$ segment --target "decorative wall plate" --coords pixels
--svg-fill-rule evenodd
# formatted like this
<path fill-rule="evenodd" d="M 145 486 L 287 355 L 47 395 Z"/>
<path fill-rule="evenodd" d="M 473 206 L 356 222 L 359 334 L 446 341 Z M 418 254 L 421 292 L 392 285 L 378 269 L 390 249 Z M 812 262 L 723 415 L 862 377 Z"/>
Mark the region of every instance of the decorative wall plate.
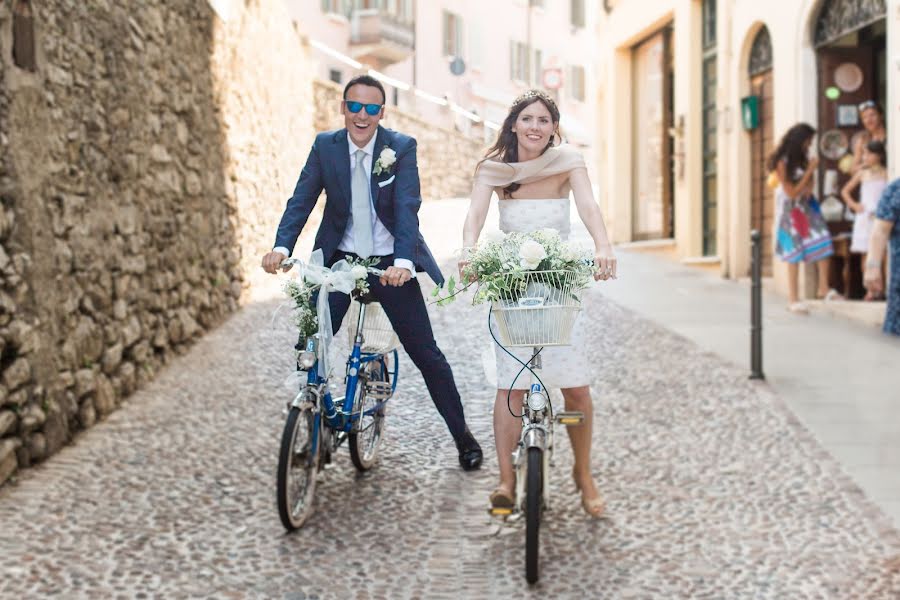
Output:
<path fill-rule="evenodd" d="M 822 133 L 819 146 L 821 154 L 826 158 L 832 160 L 838 160 L 847 152 L 849 145 L 847 136 L 841 130 L 833 129 Z"/>
<path fill-rule="evenodd" d="M 864 80 L 864 76 L 860 67 L 854 63 L 850 62 L 844 62 L 836 68 L 833 75 L 836 84 L 843 92 L 854 92 L 860 88 Z"/>

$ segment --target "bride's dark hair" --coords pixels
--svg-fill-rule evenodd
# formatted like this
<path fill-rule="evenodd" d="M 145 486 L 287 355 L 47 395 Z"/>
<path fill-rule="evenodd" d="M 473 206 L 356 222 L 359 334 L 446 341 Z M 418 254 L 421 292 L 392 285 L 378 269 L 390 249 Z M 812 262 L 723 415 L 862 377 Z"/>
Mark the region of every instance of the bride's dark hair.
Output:
<path fill-rule="evenodd" d="M 505 163 L 513 163 L 518 162 L 518 141 L 516 133 L 512 131 L 520 113 L 527 107 L 536 102 L 541 102 L 550 113 L 552 121 L 558 130 L 558 125 L 560 120 L 560 112 L 554 100 L 547 94 L 541 90 L 531 89 L 516 98 L 511 106 L 510 111 L 500 128 L 496 141 L 486 152 L 484 158 L 477 164 L 476 168 L 487 160 L 496 159 Z M 515 182 L 502 189 L 507 198 L 519 188 L 520 184 Z M 542 152 L 553 146 L 557 131 L 550 139 L 547 145 Z"/>

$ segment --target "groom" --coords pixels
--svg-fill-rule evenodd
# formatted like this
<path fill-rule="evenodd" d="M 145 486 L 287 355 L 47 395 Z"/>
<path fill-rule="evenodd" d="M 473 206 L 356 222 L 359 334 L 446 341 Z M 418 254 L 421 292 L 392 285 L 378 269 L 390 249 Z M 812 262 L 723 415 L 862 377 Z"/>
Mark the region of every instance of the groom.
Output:
<path fill-rule="evenodd" d="M 323 215 L 313 248 L 321 249 L 327 267 L 346 257 L 378 258 L 377 267 L 386 271 L 377 281 L 370 274 L 370 289 L 381 304 L 405 350 L 422 374 L 434 404 L 454 437 L 463 470 L 475 470 L 482 464 L 482 450 L 466 426 L 463 409 L 450 367 L 435 341 L 425 304 L 415 272 L 424 271 L 439 285 L 443 283 L 443 277 L 419 230 L 417 213 L 421 203 L 415 139 L 379 126 L 379 122 L 384 115 L 385 93 L 382 84 L 371 76 L 361 75 L 350 80 L 344 90 L 341 108 L 345 129 L 318 134 L 278 227 L 274 249 L 263 257 L 262 266 L 268 273 L 275 273 L 283 260 L 289 256 L 322 190 L 327 192 Z M 333 330 L 337 331 L 350 304 L 349 295 L 329 294 Z"/>

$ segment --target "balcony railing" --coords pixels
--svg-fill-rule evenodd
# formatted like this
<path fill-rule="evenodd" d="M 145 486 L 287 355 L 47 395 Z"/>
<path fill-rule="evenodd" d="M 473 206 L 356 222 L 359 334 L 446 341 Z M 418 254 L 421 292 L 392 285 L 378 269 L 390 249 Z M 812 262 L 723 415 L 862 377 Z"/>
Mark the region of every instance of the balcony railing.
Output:
<path fill-rule="evenodd" d="M 414 23 L 401 20 L 394 16 L 378 9 L 359 9 L 352 12 L 350 21 L 351 29 L 351 36 L 350 40 L 352 52 L 357 59 L 369 57 L 382 64 L 389 64 L 403 60 L 412 53 L 415 41 Z"/>

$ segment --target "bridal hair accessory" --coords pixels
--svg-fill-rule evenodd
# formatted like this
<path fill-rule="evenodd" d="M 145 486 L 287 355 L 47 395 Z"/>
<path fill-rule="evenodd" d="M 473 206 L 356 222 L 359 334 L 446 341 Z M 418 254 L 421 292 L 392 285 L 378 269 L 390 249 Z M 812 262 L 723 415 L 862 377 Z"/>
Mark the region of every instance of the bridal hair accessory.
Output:
<path fill-rule="evenodd" d="M 558 110 L 557 106 L 553 98 L 548 94 L 540 90 L 534 89 L 526 91 L 515 99 L 510 108 L 512 108 L 525 101 L 534 98 L 538 98 L 548 103 Z"/>

